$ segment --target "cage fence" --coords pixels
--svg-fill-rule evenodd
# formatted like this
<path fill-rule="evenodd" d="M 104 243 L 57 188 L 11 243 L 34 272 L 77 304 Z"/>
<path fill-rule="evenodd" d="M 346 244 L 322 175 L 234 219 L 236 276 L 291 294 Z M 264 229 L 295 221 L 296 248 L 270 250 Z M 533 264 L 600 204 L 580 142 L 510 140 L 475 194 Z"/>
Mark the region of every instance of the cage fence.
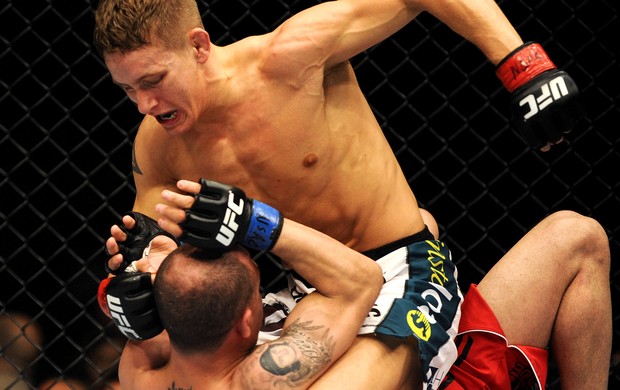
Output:
<path fill-rule="evenodd" d="M 583 95 L 589 121 L 566 136 L 566 143 L 545 154 L 530 149 L 510 125 L 508 96 L 495 76 L 493 67 L 476 48 L 426 13 L 387 40 L 352 59 L 361 86 L 422 206 L 431 211 L 439 222 L 442 237 L 450 246 L 459 269 L 461 286 L 477 282 L 520 236 L 546 215 L 559 209 L 572 209 L 598 219 L 609 234 L 612 254 L 611 288 L 613 297 L 614 357 L 610 365 L 610 389 L 620 384 L 619 250 L 620 166 L 619 152 L 620 86 L 618 5 L 611 0 L 505 0 L 498 3 L 525 40 L 540 41 L 556 64 L 574 77 Z M 113 381 L 124 340 L 97 306 L 96 292 L 99 281 L 105 276 L 103 244 L 111 226 L 132 206 L 134 190 L 131 172 L 131 147 L 140 116 L 121 91 L 114 86 L 92 43 L 94 2 L 83 0 L 6 0 L 0 6 L 0 173 L 0 367 L 17 374 L 7 387 L 32 389 L 58 380 L 77 388 L 81 382 L 91 389 L 105 388 Z M 282 20 L 318 1 L 238 0 L 198 0 L 205 24 L 214 42 L 220 45 L 273 30 Z M 267 291 L 283 281 L 277 259 L 269 258 L 264 262 L 263 286 Z M 547 388 L 559 388 L 559 381 L 552 363 Z"/>

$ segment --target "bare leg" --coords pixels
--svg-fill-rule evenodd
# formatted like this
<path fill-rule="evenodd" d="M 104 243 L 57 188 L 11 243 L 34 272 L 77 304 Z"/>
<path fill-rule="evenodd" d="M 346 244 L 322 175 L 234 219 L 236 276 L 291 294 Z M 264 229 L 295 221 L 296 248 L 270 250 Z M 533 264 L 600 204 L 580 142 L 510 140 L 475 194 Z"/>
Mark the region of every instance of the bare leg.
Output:
<path fill-rule="evenodd" d="M 600 225 L 594 220 L 569 211 L 564 211 L 553 214 L 541 222 L 522 239 L 492 268 L 479 285 L 479 289 L 496 315 L 510 343 L 534 346 L 543 348 L 550 346 L 558 364 L 563 389 L 607 389 L 608 373 L 611 350 L 612 328 L 610 286 L 610 258 L 608 238 Z"/>

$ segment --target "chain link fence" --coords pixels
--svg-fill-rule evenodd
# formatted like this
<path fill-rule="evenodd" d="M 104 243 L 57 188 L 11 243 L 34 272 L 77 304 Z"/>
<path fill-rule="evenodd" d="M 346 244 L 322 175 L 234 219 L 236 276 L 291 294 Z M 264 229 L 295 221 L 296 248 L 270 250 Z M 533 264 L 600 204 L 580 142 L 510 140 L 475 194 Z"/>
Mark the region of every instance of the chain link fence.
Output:
<path fill-rule="evenodd" d="M 131 173 L 131 143 L 141 116 L 112 81 L 92 45 L 94 2 L 83 0 L 3 0 L 0 7 L 0 368 L 21 378 L 7 382 L 8 388 L 34 388 L 58 381 L 94 389 L 109 387 L 124 343 L 109 320 L 101 314 L 96 301 L 97 284 L 105 275 L 103 245 L 110 228 L 132 205 L 134 191 Z M 525 40 L 540 41 L 558 66 L 571 74 L 583 92 L 590 122 L 567 136 L 567 142 L 546 154 L 531 150 L 509 126 L 509 99 L 481 52 L 426 13 L 386 41 L 353 59 L 360 83 L 422 206 L 430 210 L 440 223 L 443 239 L 448 242 L 458 263 L 462 287 L 478 281 L 491 266 L 521 235 L 547 214 L 558 209 L 572 209 L 599 219 L 611 239 L 614 334 L 613 349 L 620 350 L 619 279 L 620 139 L 618 8 L 616 0 L 503 0 L 499 4 Z M 273 29 L 285 18 L 317 1 L 241 0 L 199 0 L 205 23 L 215 43 L 222 45 Z M 620 371 L 615 360 L 610 366 L 610 389 L 620 384 Z M 547 388 L 560 388 L 552 367 Z"/>

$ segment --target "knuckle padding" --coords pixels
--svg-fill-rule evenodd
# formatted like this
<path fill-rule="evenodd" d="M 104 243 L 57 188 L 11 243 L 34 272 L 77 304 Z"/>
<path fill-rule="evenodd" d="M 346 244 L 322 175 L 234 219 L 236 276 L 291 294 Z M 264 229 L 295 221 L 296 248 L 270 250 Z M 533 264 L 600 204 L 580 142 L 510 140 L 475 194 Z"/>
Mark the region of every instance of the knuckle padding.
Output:
<path fill-rule="evenodd" d="M 152 291 L 152 284 L 150 278 L 150 274 L 146 273 L 128 273 L 111 279 L 106 290 L 108 294 L 116 296 L 125 303 L 130 303 L 140 299 L 144 300 L 145 294 L 150 294 Z M 134 307 L 130 305 L 123 307 L 132 313 L 134 311 Z"/>
<path fill-rule="evenodd" d="M 217 222 L 217 219 L 207 216 L 188 211 L 186 214 L 186 220 L 184 221 L 182 226 L 187 229 L 191 229 L 192 231 L 199 232 L 207 234 L 212 237 L 213 233 L 211 229 L 206 228 L 212 224 Z"/>
<path fill-rule="evenodd" d="M 185 243 L 207 250 L 213 255 L 226 251 L 233 247 L 245 237 L 251 216 L 248 212 L 249 201 L 242 190 L 229 185 L 201 178 L 199 182 L 201 186 L 200 191 L 194 195 L 194 201 L 191 207 L 185 210 L 186 216 L 185 220 L 179 224 L 183 231 L 180 240 Z"/>
<path fill-rule="evenodd" d="M 515 100 L 512 105 L 517 125 L 527 142 L 533 146 L 541 146 L 549 142 L 555 143 L 561 140 L 564 134 L 569 133 L 585 112 L 581 103 L 578 89 L 574 81 L 565 71 L 551 70 L 541 74 L 535 79 L 524 85 L 515 91 Z M 530 99 L 525 103 L 524 103 L 526 98 Z M 526 112 L 529 117 L 525 116 Z"/>
<path fill-rule="evenodd" d="M 188 232 L 184 235 L 183 240 L 183 242 L 190 245 L 197 247 L 203 247 L 204 245 L 205 240 L 206 240 L 211 237 L 197 235 L 193 233 L 189 232 Z"/>
<path fill-rule="evenodd" d="M 205 179 L 200 179 L 201 188 L 199 192 L 194 195 L 194 201 L 191 207 L 186 210 L 186 219 L 179 224 L 183 230 L 181 240 L 185 243 L 196 246 L 204 246 L 206 241 L 214 237 L 217 233 L 221 221 L 226 209 L 230 187 L 217 182 L 209 181 Z"/>
<path fill-rule="evenodd" d="M 195 195 L 193 204 L 190 210 L 198 211 L 205 213 L 211 213 L 215 215 L 219 213 L 216 211 L 223 207 L 221 206 L 226 204 L 228 198 L 221 196 L 209 196 L 209 194 L 206 194 L 201 191 L 201 193 Z"/>
<path fill-rule="evenodd" d="M 207 180 L 207 179 L 202 178 L 199 180 L 200 186 L 201 184 L 200 194 L 213 199 L 225 199 L 225 194 L 227 194 L 231 187 L 228 185 L 219 182 Z"/>

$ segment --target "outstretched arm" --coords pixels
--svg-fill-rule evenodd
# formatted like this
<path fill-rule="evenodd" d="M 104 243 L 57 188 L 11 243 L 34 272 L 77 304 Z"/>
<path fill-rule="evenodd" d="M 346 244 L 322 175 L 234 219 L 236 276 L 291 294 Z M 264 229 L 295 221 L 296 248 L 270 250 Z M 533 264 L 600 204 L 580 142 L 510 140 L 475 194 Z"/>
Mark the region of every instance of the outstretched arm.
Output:
<path fill-rule="evenodd" d="M 513 98 L 511 107 L 517 129 L 530 146 L 545 151 L 552 145 L 561 142 L 564 134 L 570 131 L 577 123 L 584 113 L 578 98 L 579 94 L 577 86 L 569 75 L 558 70 L 540 45 L 524 44 L 522 39 L 494 0 L 340 0 L 325 2 L 296 14 L 270 34 L 265 47 L 261 47 L 262 68 L 265 73 L 287 78 L 300 86 L 321 80 L 323 72 L 384 40 L 406 25 L 422 12 L 429 12 L 457 33 L 478 47 L 493 64 L 497 66 L 496 74 Z"/>
<path fill-rule="evenodd" d="M 552 145 L 563 141 L 563 136 L 574 128 L 585 113 L 579 98 L 578 88 L 572 78 L 565 72 L 559 71 L 540 45 L 530 42 L 524 44 L 521 38 L 494 0 L 413 0 L 413 2 L 439 19 L 460 35 L 478 47 L 493 64 L 497 66 L 496 73 L 501 82 L 512 96 L 511 109 L 515 126 L 528 145 L 546 152 Z"/>
<path fill-rule="evenodd" d="M 422 12 L 428 12 L 444 23 L 454 31 L 478 47 L 495 66 L 508 54 L 523 43 L 520 36 L 494 0 L 337 0 L 323 3 L 305 10 L 293 16 L 276 29 L 272 35 L 272 43 L 269 50 L 265 51 L 267 63 L 288 65 L 294 60 L 302 70 L 309 64 L 323 64 L 327 67 L 347 60 L 384 40 L 406 25 Z M 282 53 L 291 55 L 274 56 Z"/>

